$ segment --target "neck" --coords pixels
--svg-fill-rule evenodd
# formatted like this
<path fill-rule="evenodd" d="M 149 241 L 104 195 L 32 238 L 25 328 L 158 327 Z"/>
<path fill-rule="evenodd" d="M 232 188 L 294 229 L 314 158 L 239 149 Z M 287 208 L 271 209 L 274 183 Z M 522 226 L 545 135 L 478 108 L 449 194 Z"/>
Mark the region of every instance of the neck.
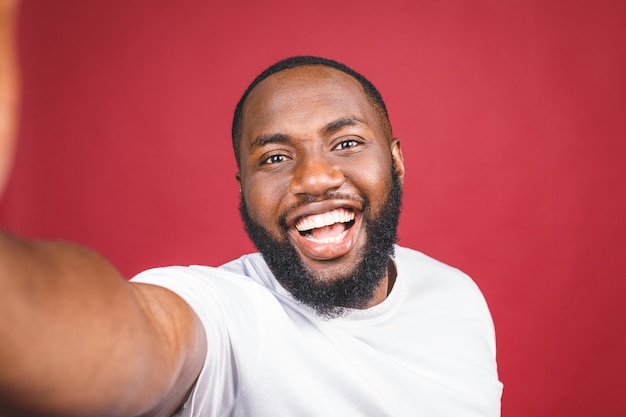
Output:
<path fill-rule="evenodd" d="M 386 270 L 385 277 L 381 281 L 375 291 L 373 296 L 371 300 L 364 308 L 366 309 L 372 307 L 381 303 L 385 300 L 391 291 L 395 283 L 397 275 L 397 272 L 394 261 L 390 259 Z"/>

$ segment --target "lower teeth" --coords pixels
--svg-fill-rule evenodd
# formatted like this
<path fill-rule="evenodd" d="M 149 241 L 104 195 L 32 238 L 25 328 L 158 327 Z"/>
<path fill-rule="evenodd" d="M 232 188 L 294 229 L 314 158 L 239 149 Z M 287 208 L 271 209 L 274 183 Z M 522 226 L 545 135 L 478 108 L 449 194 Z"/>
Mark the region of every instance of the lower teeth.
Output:
<path fill-rule="evenodd" d="M 314 238 L 311 234 L 305 236 L 305 238 L 316 243 L 324 244 L 333 243 L 337 242 L 341 240 L 347 235 L 348 231 L 349 230 L 344 230 L 343 232 L 336 236 L 324 238 L 325 239 L 318 239 Z"/>

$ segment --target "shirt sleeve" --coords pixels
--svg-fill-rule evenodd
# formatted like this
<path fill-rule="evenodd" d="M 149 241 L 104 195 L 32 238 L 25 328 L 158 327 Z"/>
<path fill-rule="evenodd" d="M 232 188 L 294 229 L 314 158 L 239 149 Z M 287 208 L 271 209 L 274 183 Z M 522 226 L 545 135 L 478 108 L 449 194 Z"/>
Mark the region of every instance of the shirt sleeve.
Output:
<path fill-rule="evenodd" d="M 137 275 L 130 281 L 161 286 L 175 292 L 188 303 L 200 319 L 205 330 L 207 339 L 207 355 L 201 372 L 190 394 L 176 416 L 186 417 L 199 416 L 220 416 L 226 414 L 234 405 L 242 388 L 242 376 L 239 371 L 242 367 L 238 360 L 247 356 L 247 361 L 251 359 L 249 353 L 236 351 L 233 345 L 241 345 L 240 340 L 232 341 L 232 334 L 241 339 L 241 332 L 231 330 L 231 327 L 242 327 L 236 322 L 247 321 L 247 309 L 241 308 L 242 300 L 250 290 L 250 283 L 242 277 L 210 267 L 168 267 L 148 270 Z M 253 331 L 247 333 L 248 341 L 244 346 L 254 345 L 255 335 Z"/>

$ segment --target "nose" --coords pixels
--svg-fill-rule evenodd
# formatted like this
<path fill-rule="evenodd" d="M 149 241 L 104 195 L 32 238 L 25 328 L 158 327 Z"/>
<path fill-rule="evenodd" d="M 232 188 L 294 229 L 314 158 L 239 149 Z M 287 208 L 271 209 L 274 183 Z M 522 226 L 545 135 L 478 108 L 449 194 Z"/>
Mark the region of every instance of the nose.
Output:
<path fill-rule="evenodd" d="M 320 155 L 308 155 L 301 158 L 297 163 L 292 173 L 292 178 L 289 187 L 291 193 L 295 195 L 307 194 L 313 196 L 321 196 L 329 191 L 340 188 L 345 183 L 345 177 L 339 168 L 325 157 Z"/>

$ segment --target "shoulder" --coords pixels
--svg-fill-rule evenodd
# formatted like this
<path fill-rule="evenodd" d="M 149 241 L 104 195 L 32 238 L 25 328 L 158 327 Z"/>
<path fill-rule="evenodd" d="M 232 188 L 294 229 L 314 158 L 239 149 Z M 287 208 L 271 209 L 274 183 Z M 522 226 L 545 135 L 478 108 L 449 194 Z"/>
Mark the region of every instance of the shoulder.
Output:
<path fill-rule="evenodd" d="M 142 272 L 132 278 L 130 282 L 149 284 L 163 287 L 175 293 L 187 302 L 201 319 L 205 323 L 209 318 L 213 323 L 217 317 L 221 317 L 227 320 L 233 320 L 237 317 L 246 316 L 253 316 L 260 310 L 266 309 L 278 301 L 269 290 L 251 277 L 225 269 L 206 266 L 193 266 L 174 266 L 150 269 Z"/>
<path fill-rule="evenodd" d="M 400 246 L 396 246 L 394 258 L 399 274 L 410 276 L 411 280 L 421 282 L 425 284 L 429 283 L 442 285 L 449 284 L 471 287 L 477 289 L 477 287 L 473 280 L 464 272 L 457 268 L 436 259 L 416 250 Z"/>
<path fill-rule="evenodd" d="M 220 266 L 219 270 L 231 273 L 248 277 L 258 282 L 266 282 L 268 278 L 273 276 L 269 268 L 260 253 L 253 253 L 249 254 L 246 254 L 237 259 L 231 261 Z"/>
<path fill-rule="evenodd" d="M 478 286 L 471 277 L 459 269 L 431 257 L 421 252 L 408 248 L 397 246 L 395 253 L 396 266 L 398 270 L 398 277 L 403 280 L 411 297 L 416 298 L 423 302 L 432 303 L 441 307 L 448 308 L 452 307 L 469 311 L 482 315 L 486 318 L 490 316 L 486 302 Z"/>
<path fill-rule="evenodd" d="M 410 276 L 412 280 L 448 280 L 452 279 L 463 280 L 470 278 L 464 272 L 454 267 L 414 249 L 400 246 L 396 246 L 395 250 L 394 259 L 399 274 Z"/>
<path fill-rule="evenodd" d="M 130 280 L 130 282 L 151 284 L 165 287 L 177 293 L 192 293 L 196 291 L 213 290 L 241 288 L 241 289 L 254 288 L 253 282 L 243 275 L 218 268 L 208 266 L 192 265 L 190 266 L 172 266 L 149 269 L 138 274 Z"/>
<path fill-rule="evenodd" d="M 246 256 L 230 263 L 230 267 L 186 266 L 174 266 L 147 270 L 134 277 L 131 282 L 149 284 L 164 287 L 180 296 L 197 315 L 204 329 L 208 348 L 201 373 L 186 403 L 178 416 L 204 415 L 211 409 L 211 415 L 222 415 L 232 407 L 254 377 L 261 355 L 275 326 L 290 322 L 280 301 L 271 290 L 246 274 L 245 270 L 255 264 L 248 259 L 255 256 Z"/>

